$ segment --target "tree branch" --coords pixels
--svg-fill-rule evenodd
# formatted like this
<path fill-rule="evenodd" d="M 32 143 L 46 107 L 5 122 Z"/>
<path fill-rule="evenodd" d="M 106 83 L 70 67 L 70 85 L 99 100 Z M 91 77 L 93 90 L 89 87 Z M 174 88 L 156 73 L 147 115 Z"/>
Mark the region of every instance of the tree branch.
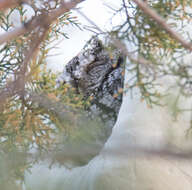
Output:
<path fill-rule="evenodd" d="M 0 0 L 0 11 L 5 10 L 8 8 L 11 8 L 16 6 L 19 5 L 20 1 L 18 0 Z"/>
<path fill-rule="evenodd" d="M 119 40 L 113 37 L 111 37 L 111 39 L 113 43 L 116 48 L 120 49 L 120 50 L 123 54 L 124 55 L 128 57 L 130 61 L 135 62 L 139 64 L 146 65 L 154 65 L 149 61 L 140 56 L 138 58 L 134 58 L 131 54 L 132 53 L 129 53 L 125 45 Z M 104 31 L 85 15 L 85 14 L 78 10 L 76 10 L 79 14 L 87 20 L 90 24 L 94 26 L 94 28 L 100 32 L 101 33 L 105 33 Z"/>
<path fill-rule="evenodd" d="M 177 41 L 185 48 L 191 51 L 192 51 L 192 43 L 188 42 L 185 40 L 184 40 L 182 36 L 171 28 L 161 16 L 159 15 L 151 8 L 144 2 L 140 0 L 133 0 L 143 12 L 159 24 L 171 37 Z"/>
<path fill-rule="evenodd" d="M 30 21 L 20 27 L 16 28 L 9 32 L 3 33 L 5 34 L 0 35 L 0 45 L 6 42 L 14 39 L 17 37 L 25 34 L 32 31 L 33 30 L 37 27 L 41 27 L 45 25 L 49 25 L 60 16 L 65 13 L 72 9 L 78 4 L 84 1 L 85 0 L 74 0 L 74 1 L 62 3 L 60 7 L 56 9 L 51 11 L 47 14 L 48 13 L 44 13 L 31 19 Z M 3 3 L 1 7 L 1 0 L 0 1 L 0 9 L 4 7 L 3 5 Z M 9 5 L 10 4 L 6 4 L 6 7 Z M 14 2 L 16 2 L 13 0 L 9 0 Z M 2 0 L 2 4 L 4 1 L 5 0 Z"/>

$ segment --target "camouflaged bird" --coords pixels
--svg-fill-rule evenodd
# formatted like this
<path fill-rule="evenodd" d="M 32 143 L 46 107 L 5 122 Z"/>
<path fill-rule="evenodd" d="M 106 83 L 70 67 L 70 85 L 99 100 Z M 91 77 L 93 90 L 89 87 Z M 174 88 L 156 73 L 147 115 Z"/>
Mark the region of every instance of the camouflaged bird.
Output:
<path fill-rule="evenodd" d="M 124 69 L 124 58 L 120 51 L 110 45 L 104 45 L 97 37 L 93 37 L 85 46 L 81 52 L 76 56 L 68 63 L 66 65 L 62 74 L 58 79 L 58 84 L 68 83 L 75 88 L 77 93 L 80 93 L 84 95 L 85 99 L 92 96 L 91 105 L 88 109 L 89 116 L 94 117 L 99 117 L 103 122 L 107 129 L 108 136 L 110 135 L 113 127 L 116 121 L 118 114 L 122 101 L 122 92 L 124 80 L 124 75 L 123 77 Z"/>

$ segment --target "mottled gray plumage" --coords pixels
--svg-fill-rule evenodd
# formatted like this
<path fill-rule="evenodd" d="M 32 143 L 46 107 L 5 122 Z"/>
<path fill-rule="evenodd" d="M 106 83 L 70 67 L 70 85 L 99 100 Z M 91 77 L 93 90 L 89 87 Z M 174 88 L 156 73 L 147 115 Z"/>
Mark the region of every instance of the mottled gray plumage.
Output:
<path fill-rule="evenodd" d="M 116 97 L 114 97 L 114 94 L 118 94 L 119 89 L 123 88 L 123 83 L 124 79 L 123 75 L 124 67 L 124 59 L 120 52 L 109 44 L 105 46 L 97 37 L 93 37 L 85 46 L 82 51 L 69 62 L 65 67 L 63 73 L 58 80 L 59 83 L 69 83 L 76 88 L 77 93 L 80 93 L 84 95 L 85 99 L 92 95 L 91 105 L 88 109 L 89 116 L 94 117 L 99 117 L 103 122 L 107 130 L 106 131 L 109 136 L 114 125 L 116 121 L 118 114 L 122 101 L 122 94 L 120 94 Z"/>
<path fill-rule="evenodd" d="M 98 154 L 111 134 L 112 130 L 117 118 L 122 101 L 122 94 L 120 94 L 116 97 L 113 95 L 118 93 L 118 90 L 123 88 L 124 78 L 123 74 L 124 68 L 124 60 L 120 52 L 109 44 L 105 46 L 97 37 L 93 37 L 85 46 L 82 51 L 69 62 L 66 65 L 63 72 L 58 79 L 58 85 L 62 85 L 65 83 L 69 84 L 76 89 L 76 93 L 79 93 L 83 95 L 85 99 L 92 95 L 91 105 L 85 110 L 86 116 L 79 119 L 78 124 L 71 137 L 64 138 L 63 145 L 57 155 L 62 159 L 62 157 L 68 155 L 69 159 L 69 166 L 73 167 L 87 164 L 90 160 Z M 64 163 L 66 166 L 66 159 Z"/>

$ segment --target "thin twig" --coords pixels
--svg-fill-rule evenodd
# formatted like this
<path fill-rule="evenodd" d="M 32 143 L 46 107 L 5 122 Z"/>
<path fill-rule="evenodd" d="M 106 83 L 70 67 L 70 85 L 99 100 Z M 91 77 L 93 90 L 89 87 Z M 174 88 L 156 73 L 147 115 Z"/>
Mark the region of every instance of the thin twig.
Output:
<path fill-rule="evenodd" d="M 119 49 L 120 49 L 123 54 L 128 57 L 130 61 L 138 63 L 144 65 L 151 65 L 153 64 L 149 61 L 140 56 L 138 58 L 134 58 L 128 51 L 125 45 L 119 40 L 113 37 L 111 37 L 111 39 L 114 45 L 115 46 Z M 83 13 L 80 10 L 76 10 L 79 14 L 87 20 L 90 24 L 94 26 L 94 28 L 98 30 L 101 33 L 105 33 L 104 31 L 91 20 Z"/>
<path fill-rule="evenodd" d="M 30 5 L 31 5 L 31 0 L 0 0 L 0 11 L 4 11 L 9 8 L 13 8 L 18 6 L 22 4 L 23 3 Z"/>
<path fill-rule="evenodd" d="M 8 8 L 11 8 L 16 6 L 19 5 L 19 0 L 0 0 L 0 11 L 5 10 Z"/>
<path fill-rule="evenodd" d="M 6 84 L 5 88 L 1 91 L 0 92 L 0 107 L 1 109 L 6 102 L 6 99 L 13 96 L 17 94 L 21 96 L 24 96 L 24 90 L 27 77 L 26 74 L 28 62 L 34 57 L 35 53 L 39 47 L 44 38 L 47 31 L 47 28 L 45 28 L 40 35 L 37 31 L 37 33 L 33 35 L 36 35 L 35 40 L 32 40 L 30 45 L 29 46 L 29 50 L 25 53 L 25 57 L 23 62 L 21 65 L 20 71 L 17 72 L 15 78 L 15 80 Z"/>
<path fill-rule="evenodd" d="M 76 0 L 66 3 L 62 3 L 60 7 L 56 9 L 51 11 L 47 14 L 45 13 L 38 16 L 36 16 L 31 20 L 25 24 L 12 30 L 12 31 L 4 33 L 5 34 L 0 35 L 0 45 L 8 41 L 15 39 L 15 38 L 25 34 L 32 31 L 33 30 L 37 27 L 41 27 L 45 25 L 49 25 L 58 18 L 58 17 L 72 9 L 79 3 L 85 1 L 83 0 Z"/>
<path fill-rule="evenodd" d="M 161 16 L 151 8 L 147 5 L 148 4 L 140 0 L 133 0 L 143 12 L 158 23 L 171 37 L 177 41 L 185 48 L 191 51 L 192 51 L 192 43 L 188 42 L 185 40 L 184 39 L 181 35 L 171 28 Z"/>

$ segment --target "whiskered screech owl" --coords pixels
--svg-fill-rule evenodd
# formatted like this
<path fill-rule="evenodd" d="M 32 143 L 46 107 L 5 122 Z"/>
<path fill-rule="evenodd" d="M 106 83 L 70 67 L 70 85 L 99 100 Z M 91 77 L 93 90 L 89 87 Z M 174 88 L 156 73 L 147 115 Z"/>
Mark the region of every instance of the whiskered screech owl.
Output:
<path fill-rule="evenodd" d="M 91 106 L 88 109 L 90 116 L 94 117 L 99 116 L 106 126 L 108 135 L 111 133 L 111 130 L 115 123 L 121 105 L 122 99 L 122 94 L 118 94 L 119 90 L 123 88 L 124 76 L 123 78 L 124 68 L 124 58 L 119 50 L 113 47 L 109 44 L 105 46 L 97 37 L 93 37 L 85 46 L 81 52 L 76 56 L 66 65 L 62 74 L 58 79 L 58 83 L 68 83 L 75 88 L 77 93 L 83 94 L 85 98 L 92 96 Z"/>

